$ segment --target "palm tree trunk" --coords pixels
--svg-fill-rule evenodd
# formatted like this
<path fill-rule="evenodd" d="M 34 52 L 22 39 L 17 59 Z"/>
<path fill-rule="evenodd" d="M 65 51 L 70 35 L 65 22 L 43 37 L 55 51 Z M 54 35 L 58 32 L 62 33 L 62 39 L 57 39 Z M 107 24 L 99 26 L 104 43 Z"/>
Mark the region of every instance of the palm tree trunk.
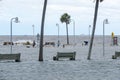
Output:
<path fill-rule="evenodd" d="M 39 52 L 39 61 L 43 61 L 43 42 L 44 30 L 44 26 L 45 16 L 47 3 L 47 0 L 45 0 L 44 3 L 43 11 L 41 24 L 41 35 L 40 39 Z"/>
<path fill-rule="evenodd" d="M 66 22 L 66 27 L 67 39 L 67 44 L 69 44 L 69 40 L 68 29 L 68 24 Z"/>
<path fill-rule="evenodd" d="M 93 27 L 91 40 L 90 41 L 89 51 L 88 56 L 88 60 L 90 60 L 92 48 L 94 37 L 95 30 L 96 26 L 97 16 L 99 4 L 99 0 L 96 0 L 95 12 L 94 17 Z"/>

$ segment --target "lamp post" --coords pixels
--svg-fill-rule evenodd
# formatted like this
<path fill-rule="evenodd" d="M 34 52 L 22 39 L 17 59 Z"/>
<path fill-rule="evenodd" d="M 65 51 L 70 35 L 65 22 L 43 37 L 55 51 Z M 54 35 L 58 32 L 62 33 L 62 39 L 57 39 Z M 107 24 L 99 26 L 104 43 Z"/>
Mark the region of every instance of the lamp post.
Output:
<path fill-rule="evenodd" d="M 34 24 L 32 25 L 33 29 L 33 40 L 34 38 L 34 26 L 35 28 Z"/>
<path fill-rule="evenodd" d="M 39 44 L 40 36 L 38 32 L 37 37 L 37 47 Z"/>
<path fill-rule="evenodd" d="M 75 37 L 75 22 L 72 18 L 71 20 L 73 21 L 73 29 L 74 41 L 74 46 L 76 44 Z"/>
<path fill-rule="evenodd" d="M 59 24 L 57 22 L 56 26 L 58 27 L 58 46 L 57 44 L 58 48 L 60 44 L 59 37 Z"/>
<path fill-rule="evenodd" d="M 105 54 L 105 24 L 108 24 L 108 19 L 104 19 L 103 22 L 103 57 Z"/>
<path fill-rule="evenodd" d="M 15 23 L 18 23 L 19 22 L 18 17 L 14 17 L 16 18 L 11 18 L 10 23 L 10 36 L 11 34 L 10 39 L 10 44 L 11 46 L 10 51 L 11 49 L 10 53 L 12 54 L 12 44 L 13 46 L 12 37 L 12 21 L 14 20 Z"/>
<path fill-rule="evenodd" d="M 90 24 L 88 29 L 89 31 L 89 42 L 90 40 L 90 30 L 91 26 Z"/>

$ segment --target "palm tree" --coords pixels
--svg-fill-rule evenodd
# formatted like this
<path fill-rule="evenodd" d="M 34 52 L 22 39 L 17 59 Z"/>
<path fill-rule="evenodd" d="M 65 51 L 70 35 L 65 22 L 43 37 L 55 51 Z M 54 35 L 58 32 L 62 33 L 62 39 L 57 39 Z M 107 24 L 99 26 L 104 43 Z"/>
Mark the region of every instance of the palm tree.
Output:
<path fill-rule="evenodd" d="M 103 0 L 100 0 L 101 3 Z"/>
<path fill-rule="evenodd" d="M 47 3 L 47 0 L 44 0 L 44 4 L 42 16 L 41 27 L 41 35 L 40 39 L 39 52 L 39 61 L 43 61 L 43 42 L 44 30 L 44 26 L 45 16 Z"/>
<path fill-rule="evenodd" d="M 69 44 L 69 40 L 68 31 L 68 23 L 69 25 L 71 18 L 70 20 L 70 15 L 69 15 L 66 13 L 65 13 L 61 16 L 60 20 L 62 23 L 66 23 L 66 27 L 67 39 L 67 44 Z"/>
<path fill-rule="evenodd" d="M 88 60 L 90 60 L 92 47 L 93 43 L 95 30 L 96 26 L 97 16 L 99 4 L 99 1 L 102 2 L 103 0 L 96 0 L 96 3 L 94 16 L 93 27 L 92 36 L 90 41 L 90 45 L 88 55 Z"/>

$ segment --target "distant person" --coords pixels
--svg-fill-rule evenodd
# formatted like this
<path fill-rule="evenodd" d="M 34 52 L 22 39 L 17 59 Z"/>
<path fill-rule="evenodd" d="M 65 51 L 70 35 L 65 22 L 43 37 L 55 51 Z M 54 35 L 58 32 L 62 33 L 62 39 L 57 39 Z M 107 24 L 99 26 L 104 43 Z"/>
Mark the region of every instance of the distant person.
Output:
<path fill-rule="evenodd" d="M 34 48 L 36 44 L 34 39 L 32 47 L 33 46 Z"/>
<path fill-rule="evenodd" d="M 63 43 L 63 48 L 65 48 L 65 45 Z"/>
<path fill-rule="evenodd" d="M 88 41 L 84 41 L 85 45 L 88 45 Z"/>
<path fill-rule="evenodd" d="M 60 41 L 58 41 L 57 46 L 58 48 L 60 45 Z"/>

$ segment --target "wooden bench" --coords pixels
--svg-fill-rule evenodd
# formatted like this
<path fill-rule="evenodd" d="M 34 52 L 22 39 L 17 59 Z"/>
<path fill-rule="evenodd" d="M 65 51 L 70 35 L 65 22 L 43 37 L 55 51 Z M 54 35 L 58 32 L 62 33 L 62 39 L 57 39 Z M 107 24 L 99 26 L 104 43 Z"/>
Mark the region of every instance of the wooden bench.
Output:
<path fill-rule="evenodd" d="M 16 54 L 0 54 L 0 60 L 15 60 L 15 62 L 20 62 L 20 53 Z"/>
<path fill-rule="evenodd" d="M 53 56 L 53 60 L 59 60 L 59 58 L 69 58 L 71 60 L 75 60 L 76 52 L 57 52 L 57 55 L 55 56 Z"/>
<path fill-rule="evenodd" d="M 116 55 L 112 55 L 112 59 L 117 59 L 117 57 L 120 57 L 120 52 L 116 51 L 115 54 Z"/>
<path fill-rule="evenodd" d="M 45 42 L 44 46 L 51 46 L 55 47 L 55 42 Z"/>
<path fill-rule="evenodd" d="M 3 45 L 12 45 L 10 44 L 14 45 L 14 43 L 12 42 L 4 42 Z"/>

